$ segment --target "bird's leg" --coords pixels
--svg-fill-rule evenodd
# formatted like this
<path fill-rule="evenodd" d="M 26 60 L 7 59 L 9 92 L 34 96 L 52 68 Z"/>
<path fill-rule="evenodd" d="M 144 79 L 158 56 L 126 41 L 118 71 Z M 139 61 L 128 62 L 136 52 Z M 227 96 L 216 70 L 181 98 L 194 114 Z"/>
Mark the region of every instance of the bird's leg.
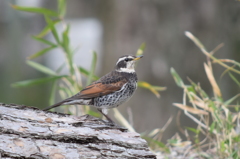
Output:
<path fill-rule="evenodd" d="M 100 113 L 106 117 L 109 122 L 110 125 L 114 126 L 115 124 L 111 118 L 109 117 L 104 113 L 103 113 L 102 109 L 97 109 Z"/>

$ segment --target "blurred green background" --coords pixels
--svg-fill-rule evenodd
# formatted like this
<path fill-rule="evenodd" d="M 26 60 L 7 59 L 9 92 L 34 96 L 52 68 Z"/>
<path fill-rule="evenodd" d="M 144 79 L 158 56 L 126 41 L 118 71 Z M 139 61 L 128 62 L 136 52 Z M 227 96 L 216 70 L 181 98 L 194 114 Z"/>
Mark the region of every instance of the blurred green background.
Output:
<path fill-rule="evenodd" d="M 184 31 L 190 31 L 201 40 L 208 50 L 213 50 L 219 43 L 224 43 L 224 46 L 214 55 L 219 58 L 229 58 L 240 62 L 240 22 L 239 18 L 240 12 L 240 2 L 233 0 L 214 0 L 210 1 L 204 0 L 181 0 L 175 1 L 171 0 L 123 0 L 119 1 L 115 0 L 72 0 L 67 2 L 67 7 L 66 20 L 70 23 L 71 27 L 70 38 L 73 48 L 78 48 L 77 54 L 74 60 L 80 65 L 89 69 L 91 62 L 91 50 L 95 50 L 98 54 L 97 75 L 101 76 L 112 70 L 119 56 L 127 54 L 135 54 L 140 45 L 144 42 L 146 46 L 144 57 L 138 64 L 136 70 L 140 81 L 146 81 L 154 85 L 166 86 L 167 90 L 161 93 L 161 98 L 157 99 L 151 92 L 144 89 L 138 89 L 133 98 L 127 103 L 118 108 L 128 120 L 129 112 L 132 112 L 134 127 L 139 133 L 161 127 L 166 123 L 170 116 L 176 116 L 178 109 L 171 104 L 174 103 L 182 103 L 182 90 L 177 87 L 170 73 L 170 68 L 173 67 L 186 81 L 187 77 L 196 82 L 200 82 L 202 87 L 207 93 L 211 94 L 211 87 L 204 71 L 203 64 L 207 59 L 196 46 L 189 39 L 184 36 Z M 39 33 L 45 25 L 44 19 L 42 15 L 17 11 L 11 8 L 10 4 L 24 6 L 45 7 L 53 10 L 57 8 L 57 1 L 41 0 L 16 0 L 8 1 L 0 0 L 0 86 L 1 90 L 0 95 L 0 102 L 5 103 L 13 103 L 39 107 L 42 108 L 48 106 L 48 101 L 50 94 L 50 89 L 51 83 L 39 86 L 35 86 L 27 88 L 12 88 L 10 85 L 15 82 L 30 79 L 38 78 L 46 76 L 25 64 L 26 57 L 44 48 L 44 46 L 30 37 Z M 217 81 L 223 90 L 223 98 L 227 99 L 237 94 L 240 90 L 228 76 L 220 77 L 223 70 L 220 66 L 213 67 Z M 49 54 L 37 59 L 36 61 L 55 69 L 62 63 L 63 58 L 58 52 L 61 50 L 54 50 Z M 167 139 L 173 135 L 177 130 L 175 118 L 166 131 L 163 138 Z M 182 125 L 194 125 L 187 117 L 181 116 L 181 121 Z"/>

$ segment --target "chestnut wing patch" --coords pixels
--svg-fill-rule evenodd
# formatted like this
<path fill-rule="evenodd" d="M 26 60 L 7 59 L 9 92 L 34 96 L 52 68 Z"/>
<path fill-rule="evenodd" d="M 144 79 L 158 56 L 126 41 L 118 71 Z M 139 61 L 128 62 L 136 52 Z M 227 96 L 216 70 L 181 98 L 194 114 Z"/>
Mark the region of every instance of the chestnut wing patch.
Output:
<path fill-rule="evenodd" d="M 89 98 L 93 98 L 105 95 L 112 93 L 121 89 L 121 87 L 128 81 L 125 79 L 123 80 L 122 80 L 112 83 L 102 83 L 100 82 L 94 83 L 88 86 L 79 93 L 78 96 L 80 98 L 86 99 Z"/>

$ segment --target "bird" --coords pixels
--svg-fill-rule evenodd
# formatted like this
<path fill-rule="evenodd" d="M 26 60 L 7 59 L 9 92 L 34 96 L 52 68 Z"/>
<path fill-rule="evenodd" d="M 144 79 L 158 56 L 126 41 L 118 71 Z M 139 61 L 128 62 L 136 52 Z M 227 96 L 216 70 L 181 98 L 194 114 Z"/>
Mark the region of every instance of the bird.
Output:
<path fill-rule="evenodd" d="M 59 106 L 64 105 L 86 105 L 95 107 L 102 115 L 106 117 L 109 125 L 116 125 L 113 121 L 107 114 L 108 109 L 115 108 L 129 100 L 133 95 L 137 87 L 137 82 L 138 78 L 134 68 L 136 62 L 144 56 L 142 55 L 138 56 L 130 55 L 125 55 L 120 57 L 116 63 L 115 67 L 113 70 L 96 81 L 92 83 L 83 89 L 78 93 L 62 101 L 55 104 L 44 109 L 46 111 Z"/>

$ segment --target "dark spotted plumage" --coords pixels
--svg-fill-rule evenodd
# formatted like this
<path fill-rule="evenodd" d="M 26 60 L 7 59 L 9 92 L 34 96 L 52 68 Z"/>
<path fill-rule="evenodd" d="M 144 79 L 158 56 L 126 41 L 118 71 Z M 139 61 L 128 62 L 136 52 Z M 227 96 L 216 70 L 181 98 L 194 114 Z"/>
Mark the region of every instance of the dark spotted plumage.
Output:
<path fill-rule="evenodd" d="M 134 91 L 136 90 L 136 86 L 137 78 L 136 73 L 127 73 L 114 71 L 104 76 L 106 78 L 100 79 L 102 80 L 95 82 L 97 83 L 99 82 L 103 84 L 109 85 L 114 84 L 118 86 L 118 90 L 115 91 L 109 94 L 104 95 L 97 97 L 93 99 L 91 105 L 92 105 L 98 108 L 98 107 L 105 108 L 107 109 L 116 107 L 120 105 L 133 95 Z"/>
<path fill-rule="evenodd" d="M 133 94 L 137 87 L 137 76 L 134 69 L 134 63 L 143 56 L 138 57 L 129 55 L 124 56 L 120 57 L 116 64 L 115 69 L 111 72 L 102 77 L 85 88 L 75 95 L 49 107 L 43 110 L 48 110 L 61 105 L 76 105 L 76 104 L 93 106 L 97 108 L 112 124 L 113 122 L 103 111 L 103 110 L 116 107 L 127 101 Z"/>

